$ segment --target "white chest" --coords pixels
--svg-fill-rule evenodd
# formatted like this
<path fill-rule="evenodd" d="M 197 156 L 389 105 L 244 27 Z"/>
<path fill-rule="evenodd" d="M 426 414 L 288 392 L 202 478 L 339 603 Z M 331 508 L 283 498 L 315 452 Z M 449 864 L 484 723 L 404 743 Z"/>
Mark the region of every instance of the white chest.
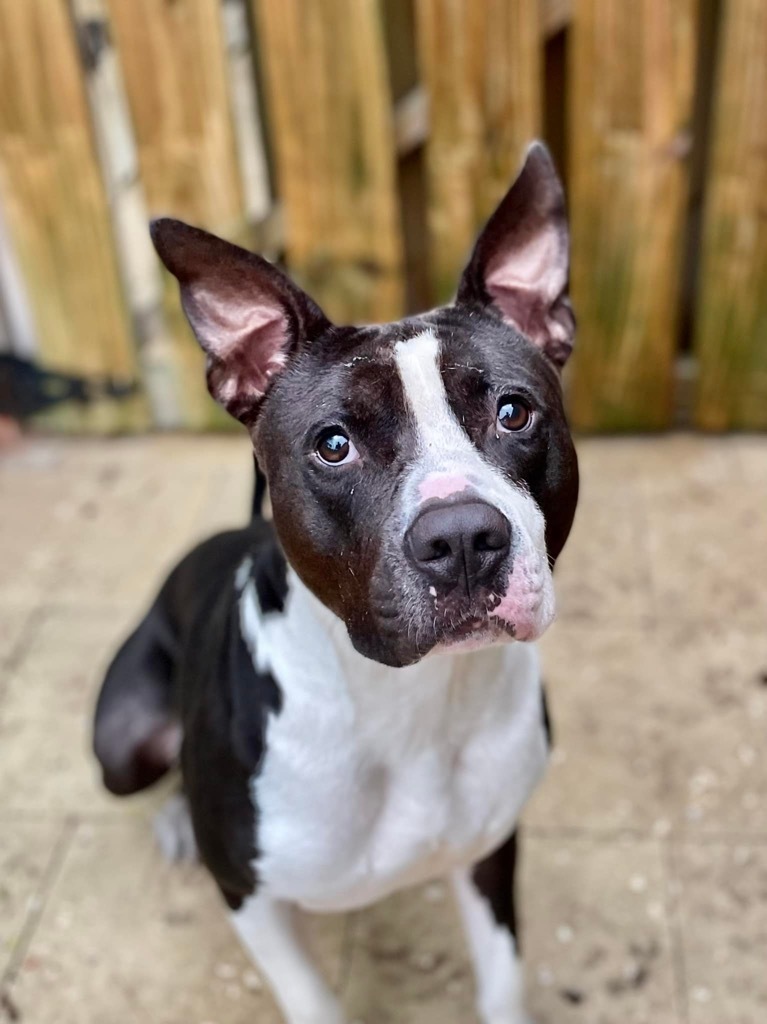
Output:
<path fill-rule="evenodd" d="M 283 689 L 283 709 L 268 720 L 265 759 L 252 784 L 258 819 L 256 871 L 261 882 L 272 894 L 315 909 L 340 910 L 369 903 L 404 885 L 414 884 L 482 858 L 508 835 L 544 768 L 547 752 L 536 651 L 531 645 L 513 644 L 468 654 L 435 656 L 407 669 L 387 669 L 360 658 L 336 634 L 316 646 L 302 624 L 302 643 L 287 635 L 298 613 L 284 618 L 259 623 L 256 645 L 262 667 L 266 661 Z"/>

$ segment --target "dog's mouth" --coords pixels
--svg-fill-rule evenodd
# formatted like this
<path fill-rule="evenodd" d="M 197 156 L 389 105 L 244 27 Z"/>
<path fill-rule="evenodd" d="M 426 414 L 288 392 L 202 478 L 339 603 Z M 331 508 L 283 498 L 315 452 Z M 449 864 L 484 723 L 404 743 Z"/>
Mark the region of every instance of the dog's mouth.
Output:
<path fill-rule="evenodd" d="M 493 617 L 488 609 L 480 613 L 470 612 L 451 620 L 449 618 L 441 623 L 436 631 L 436 640 L 433 650 L 472 650 L 499 642 L 508 642 L 516 638 L 516 626 Z"/>
<path fill-rule="evenodd" d="M 456 613 L 447 610 L 437 624 L 437 632 L 440 638 L 449 637 L 461 638 L 485 630 L 493 630 L 497 632 L 506 632 L 513 637 L 516 631 L 515 625 L 508 623 L 503 623 L 492 616 L 492 603 L 477 609 L 471 609 Z"/>
<path fill-rule="evenodd" d="M 507 644 L 512 641 L 530 641 L 538 638 L 553 618 L 553 600 L 543 572 L 537 575 L 517 569 L 512 580 L 511 573 L 494 587 L 476 586 L 468 595 L 465 589 L 438 590 L 435 585 L 424 584 L 417 592 L 401 593 L 390 586 L 381 587 L 381 599 L 375 604 L 376 637 L 374 645 L 365 646 L 363 653 L 390 664 L 413 664 L 432 653 L 470 651 L 496 644 Z M 356 635 L 362 640 L 362 629 Z"/>
<path fill-rule="evenodd" d="M 409 622 L 400 616 L 385 618 L 383 632 L 391 640 L 399 639 L 412 649 L 406 661 L 416 661 L 432 653 L 445 652 L 469 651 L 501 642 L 509 642 L 516 639 L 517 629 L 516 624 L 505 621 L 493 615 L 493 608 L 499 604 L 499 598 L 488 595 L 485 599 L 472 602 L 468 607 L 465 601 L 434 602 L 432 613 Z"/>

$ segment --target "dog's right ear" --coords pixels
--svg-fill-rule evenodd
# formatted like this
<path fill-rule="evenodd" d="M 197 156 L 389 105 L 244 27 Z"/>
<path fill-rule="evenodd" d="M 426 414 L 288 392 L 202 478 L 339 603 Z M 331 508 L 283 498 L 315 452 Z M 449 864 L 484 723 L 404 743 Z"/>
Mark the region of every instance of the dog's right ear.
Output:
<path fill-rule="evenodd" d="M 207 357 L 207 380 L 210 393 L 230 414 L 246 423 L 251 420 L 272 379 L 286 364 L 291 354 L 305 339 L 329 327 L 329 322 L 316 304 L 282 272 L 263 258 L 204 231 L 171 218 L 152 220 L 150 231 L 154 245 L 164 265 L 179 281 L 182 304 L 190 324 Z"/>
<path fill-rule="evenodd" d="M 456 303 L 489 307 L 541 349 L 556 367 L 561 368 L 571 353 L 575 331 L 575 321 L 568 295 L 569 261 L 569 241 L 564 192 L 552 159 L 545 145 L 537 141 L 528 148 L 521 171 L 480 235 L 459 285 Z"/>

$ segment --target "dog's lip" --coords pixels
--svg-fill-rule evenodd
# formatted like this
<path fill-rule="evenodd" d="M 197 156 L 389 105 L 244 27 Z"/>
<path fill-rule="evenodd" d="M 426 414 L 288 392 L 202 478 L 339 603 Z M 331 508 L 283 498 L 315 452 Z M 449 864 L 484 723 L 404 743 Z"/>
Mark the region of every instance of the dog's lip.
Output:
<path fill-rule="evenodd" d="M 516 626 L 493 614 L 493 607 L 483 601 L 477 606 L 461 609 L 460 605 L 451 612 L 443 607 L 441 615 L 422 626 L 430 626 L 428 641 L 417 628 L 412 631 L 421 636 L 421 644 L 416 644 L 417 660 L 431 653 L 477 649 L 497 643 L 516 639 Z M 404 630 L 405 620 L 400 609 L 389 605 L 375 610 L 380 638 L 388 643 L 402 639 L 403 631 L 410 635 L 411 630 Z"/>
<path fill-rule="evenodd" d="M 501 621 L 487 614 L 475 614 L 464 618 L 455 624 L 444 624 L 440 634 L 440 643 L 459 642 L 472 637 L 478 638 L 485 634 L 497 636 L 503 633 L 513 634 L 513 630 Z"/>
<path fill-rule="evenodd" d="M 493 645 L 501 640 L 513 639 L 513 632 L 502 628 L 499 623 L 489 620 L 472 623 L 442 634 L 434 648 L 435 653 L 455 653 L 463 651 L 468 652 Z"/>
<path fill-rule="evenodd" d="M 463 637 L 491 627 L 491 624 L 488 618 L 476 615 L 468 618 L 464 621 L 458 623 L 454 628 L 450 628 L 445 632 L 458 637 Z"/>

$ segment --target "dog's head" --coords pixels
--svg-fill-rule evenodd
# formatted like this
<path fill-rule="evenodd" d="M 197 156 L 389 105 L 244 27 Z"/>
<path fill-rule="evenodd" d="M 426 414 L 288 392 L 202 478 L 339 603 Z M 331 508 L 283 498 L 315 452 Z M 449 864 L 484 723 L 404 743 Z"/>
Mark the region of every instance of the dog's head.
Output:
<path fill-rule="evenodd" d="M 394 323 L 364 327 L 334 326 L 304 292 L 266 260 L 176 220 L 154 221 L 151 234 L 163 262 L 179 280 L 184 309 L 207 358 L 207 380 L 212 395 L 249 429 L 259 461 L 269 480 L 274 519 L 286 555 L 305 584 L 345 622 L 354 646 L 367 657 L 396 666 L 413 663 L 434 649 L 475 647 L 501 639 L 531 640 L 542 634 L 554 615 L 551 569 L 569 534 L 577 500 L 578 466 L 562 406 L 560 371 L 572 348 L 575 323 L 568 299 L 568 237 L 563 192 L 546 148 L 533 144 L 518 177 L 479 237 L 452 305 Z"/>

